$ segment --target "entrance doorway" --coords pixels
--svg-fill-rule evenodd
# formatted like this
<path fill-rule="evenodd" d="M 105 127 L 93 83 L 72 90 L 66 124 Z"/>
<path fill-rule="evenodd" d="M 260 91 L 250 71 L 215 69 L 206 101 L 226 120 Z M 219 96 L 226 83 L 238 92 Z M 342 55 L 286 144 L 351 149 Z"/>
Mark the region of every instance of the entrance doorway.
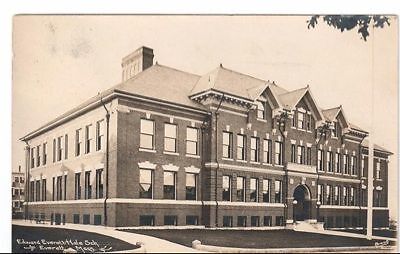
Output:
<path fill-rule="evenodd" d="M 311 195 L 309 190 L 307 186 L 304 185 L 300 185 L 295 188 L 293 195 L 294 200 L 293 203 L 293 215 L 294 221 L 303 221 L 311 218 Z"/>

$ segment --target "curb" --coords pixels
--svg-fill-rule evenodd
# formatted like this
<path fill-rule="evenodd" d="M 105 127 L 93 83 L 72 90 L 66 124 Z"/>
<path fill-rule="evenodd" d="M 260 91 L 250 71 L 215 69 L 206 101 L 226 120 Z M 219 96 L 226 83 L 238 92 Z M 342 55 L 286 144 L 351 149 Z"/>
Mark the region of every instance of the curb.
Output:
<path fill-rule="evenodd" d="M 394 250 L 394 246 L 385 247 L 375 246 L 366 246 L 344 247 L 324 247 L 302 248 L 279 248 L 259 249 L 245 248 L 225 247 L 206 245 L 202 244 L 200 240 L 194 240 L 192 243 L 192 248 L 202 251 L 224 253 L 299 253 L 322 252 L 340 252 L 363 251 L 380 251 L 385 250 L 386 252 L 390 252 Z"/>

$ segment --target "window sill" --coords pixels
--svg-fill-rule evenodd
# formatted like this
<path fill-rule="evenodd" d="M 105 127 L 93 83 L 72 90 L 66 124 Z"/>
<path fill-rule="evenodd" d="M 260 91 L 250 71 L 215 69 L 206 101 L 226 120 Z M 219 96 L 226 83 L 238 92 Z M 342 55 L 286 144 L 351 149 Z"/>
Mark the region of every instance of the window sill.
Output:
<path fill-rule="evenodd" d="M 274 165 L 275 167 L 279 167 L 283 168 L 285 166 L 283 165 L 277 164 Z"/>
<path fill-rule="evenodd" d="M 175 152 L 164 151 L 163 154 L 171 155 L 178 156 L 179 156 L 179 153 Z"/>
<path fill-rule="evenodd" d="M 257 117 L 257 121 L 259 121 L 267 123 L 267 120 L 266 119 L 258 118 Z"/>
<path fill-rule="evenodd" d="M 195 158 L 200 158 L 200 155 L 186 154 L 185 155 L 186 157 Z"/>
<path fill-rule="evenodd" d="M 378 179 L 376 178 L 373 180 L 378 181 L 383 181 L 383 179 Z"/>
<path fill-rule="evenodd" d="M 262 163 L 263 165 L 272 166 L 274 166 L 270 163 Z"/>
<path fill-rule="evenodd" d="M 222 158 L 222 160 L 229 161 L 233 161 L 233 159 L 231 158 Z"/>
<path fill-rule="evenodd" d="M 250 161 L 250 164 L 254 164 L 258 165 L 262 164 L 260 162 L 252 161 Z"/>
<path fill-rule="evenodd" d="M 139 148 L 139 151 L 142 152 L 156 153 L 156 150 L 147 149 L 143 148 Z"/>
<path fill-rule="evenodd" d="M 248 162 L 245 160 L 238 160 L 240 159 L 236 160 L 237 162 L 246 163 Z"/>

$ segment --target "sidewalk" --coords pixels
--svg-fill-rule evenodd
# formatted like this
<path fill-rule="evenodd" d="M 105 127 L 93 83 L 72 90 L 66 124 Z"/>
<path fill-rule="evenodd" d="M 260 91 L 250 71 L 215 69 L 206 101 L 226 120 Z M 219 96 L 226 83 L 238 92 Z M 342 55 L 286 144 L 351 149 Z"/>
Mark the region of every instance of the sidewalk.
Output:
<path fill-rule="evenodd" d="M 366 239 L 367 238 L 366 235 L 354 233 L 340 231 L 332 230 L 296 230 L 299 231 L 311 233 L 315 233 L 329 235 L 343 236 L 347 237 L 360 238 Z M 372 236 L 372 240 L 380 240 L 385 241 L 387 240 L 397 242 L 397 240 L 396 238 L 392 238 L 379 236 Z"/>
<path fill-rule="evenodd" d="M 157 238 L 145 235 L 130 233 L 126 232 L 118 231 L 113 228 L 109 227 L 88 225 L 78 224 L 54 225 L 46 224 L 37 224 L 33 222 L 22 220 L 12 220 L 12 224 L 15 225 L 35 227 L 39 227 L 60 228 L 76 230 L 84 231 L 88 232 L 101 234 L 116 238 L 129 243 L 135 244 L 139 241 L 145 245 L 146 252 L 158 253 L 163 252 L 179 253 L 196 252 L 200 252 L 200 251 L 181 245 Z"/>

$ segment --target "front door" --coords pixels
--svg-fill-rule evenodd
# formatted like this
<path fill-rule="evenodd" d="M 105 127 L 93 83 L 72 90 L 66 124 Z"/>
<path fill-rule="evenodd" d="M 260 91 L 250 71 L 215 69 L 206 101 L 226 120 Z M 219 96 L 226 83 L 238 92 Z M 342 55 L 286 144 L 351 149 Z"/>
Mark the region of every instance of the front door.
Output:
<path fill-rule="evenodd" d="M 295 190 L 293 196 L 294 200 L 293 205 L 293 216 L 295 221 L 303 221 L 309 219 L 310 219 L 310 207 L 311 203 L 310 200 L 310 196 L 308 192 L 308 190 L 305 186 L 299 185 Z"/>

